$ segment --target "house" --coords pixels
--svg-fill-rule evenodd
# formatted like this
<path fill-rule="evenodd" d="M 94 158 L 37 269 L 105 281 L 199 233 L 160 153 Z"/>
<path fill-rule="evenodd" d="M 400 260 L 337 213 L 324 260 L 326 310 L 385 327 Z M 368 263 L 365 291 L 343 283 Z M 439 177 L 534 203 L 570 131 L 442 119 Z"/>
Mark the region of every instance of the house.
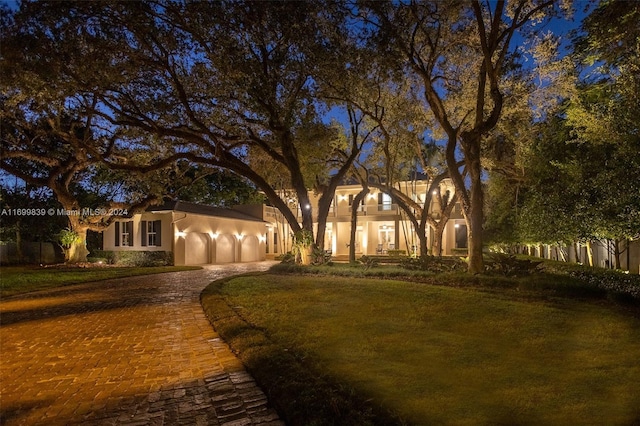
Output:
<path fill-rule="evenodd" d="M 386 255 L 391 250 L 404 250 L 406 254 L 415 253 L 419 248 L 419 241 L 412 225 L 405 214 L 388 194 L 372 188 L 358 210 L 358 221 L 356 230 L 355 245 L 357 255 Z M 337 257 L 348 256 L 350 239 L 352 206 L 355 196 L 362 190 L 362 186 L 355 182 L 347 182 L 337 188 L 327 221 L 324 250 Z M 282 214 L 275 208 L 264 205 L 262 213 L 253 210 L 252 214 L 261 215 L 268 224 L 266 241 L 267 257 L 290 251 L 292 243 L 291 231 Z M 442 255 L 465 255 L 467 247 L 467 233 L 466 224 L 459 206 L 456 206 L 444 229 L 442 244 Z M 427 193 L 430 181 L 424 176 L 415 180 L 398 183 L 396 187 L 423 206 L 426 197 L 433 197 L 430 204 L 430 211 L 437 219 L 439 208 L 435 195 Z M 288 199 L 290 208 L 301 221 L 301 207 L 294 198 Z M 448 192 L 454 194 L 453 182 L 446 180 L 439 185 L 442 194 Z M 312 194 L 311 203 L 308 207 L 312 209 L 315 225 L 317 222 L 317 204 L 319 197 Z M 427 242 L 430 247 L 435 237 L 433 229 L 428 228 Z"/>
<path fill-rule="evenodd" d="M 225 209 L 178 201 L 150 208 L 144 213 L 114 221 L 104 233 L 103 242 L 104 250 L 121 251 L 168 251 L 173 253 L 174 265 L 187 265 L 256 261 L 274 257 L 292 250 L 292 231 L 281 212 L 269 205 L 248 205 Z M 408 255 L 419 251 L 419 241 L 413 226 L 403 210 L 386 193 L 372 188 L 358 210 L 358 220 L 355 237 L 355 255 L 385 255 L 394 250 L 401 250 Z M 326 225 L 324 250 L 339 258 L 348 256 L 350 240 L 352 206 L 355 196 L 363 189 L 358 182 L 346 182 L 337 188 Z M 444 229 L 442 241 L 442 255 L 466 255 L 467 239 L 466 223 L 457 205 Z M 427 197 L 431 197 L 430 214 L 437 218 L 440 207 L 434 194 L 427 194 L 430 182 L 425 176 L 413 180 L 399 183 L 395 186 L 423 206 Z M 294 198 L 285 197 L 283 191 L 282 198 L 289 202 L 289 206 L 301 222 L 301 207 Z M 440 185 L 441 193 L 454 194 L 453 184 L 445 179 Z M 317 224 L 317 204 L 319 196 L 312 194 L 310 207 Z M 427 242 L 430 247 L 435 237 L 433 229 L 428 228 Z"/>
<path fill-rule="evenodd" d="M 192 265 L 216 263 L 247 262 L 265 260 L 267 223 L 260 218 L 241 211 L 200 205 L 181 201 L 173 201 L 160 206 L 153 206 L 143 213 L 116 220 L 103 232 L 103 249 L 109 251 L 164 251 L 173 253 L 174 265 Z"/>

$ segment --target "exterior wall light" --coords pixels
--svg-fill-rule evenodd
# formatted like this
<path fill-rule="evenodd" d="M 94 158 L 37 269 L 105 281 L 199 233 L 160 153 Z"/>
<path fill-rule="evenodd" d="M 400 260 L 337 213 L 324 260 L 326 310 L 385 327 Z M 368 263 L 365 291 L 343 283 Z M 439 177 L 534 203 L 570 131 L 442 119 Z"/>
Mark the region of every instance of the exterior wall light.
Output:
<path fill-rule="evenodd" d="M 175 235 L 177 236 L 175 237 L 182 238 L 186 237 L 186 235 L 187 233 L 183 231 L 177 231 Z"/>

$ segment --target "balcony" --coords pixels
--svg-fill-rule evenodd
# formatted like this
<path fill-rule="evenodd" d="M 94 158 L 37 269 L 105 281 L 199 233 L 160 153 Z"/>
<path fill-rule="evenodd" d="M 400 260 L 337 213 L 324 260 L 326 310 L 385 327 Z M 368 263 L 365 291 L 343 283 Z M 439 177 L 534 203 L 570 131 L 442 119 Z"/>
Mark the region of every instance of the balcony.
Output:
<path fill-rule="evenodd" d="M 368 205 L 360 206 L 357 213 L 360 216 L 393 215 L 399 214 L 399 210 L 397 204 L 383 204 L 381 205 L 377 204 L 375 205 Z M 332 209 L 332 212 L 334 212 L 334 216 L 351 216 L 351 206 L 341 206 L 336 209 Z"/>

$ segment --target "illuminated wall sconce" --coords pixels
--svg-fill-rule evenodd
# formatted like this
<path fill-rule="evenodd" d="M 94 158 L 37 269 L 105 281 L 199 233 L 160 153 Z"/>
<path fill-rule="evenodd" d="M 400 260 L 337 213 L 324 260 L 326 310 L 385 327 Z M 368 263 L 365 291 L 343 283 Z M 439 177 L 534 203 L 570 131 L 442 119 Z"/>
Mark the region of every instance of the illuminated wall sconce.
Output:
<path fill-rule="evenodd" d="M 216 240 L 219 234 L 217 233 L 209 233 L 210 237 L 215 240 L 215 238 Z"/>
<path fill-rule="evenodd" d="M 433 190 L 432 194 L 433 192 L 433 195 L 437 195 L 438 191 L 437 190 Z"/>
<path fill-rule="evenodd" d="M 376 198 L 377 194 L 375 193 L 370 193 L 368 196 L 369 199 L 373 199 Z"/>
<path fill-rule="evenodd" d="M 460 226 L 457 222 L 455 225 L 454 223 L 454 228 L 456 228 L 456 229 L 460 227 Z"/>
<path fill-rule="evenodd" d="M 343 194 L 344 195 L 340 195 L 339 197 L 339 201 L 345 201 L 347 200 L 347 196 Z"/>
<path fill-rule="evenodd" d="M 182 238 L 186 237 L 186 232 L 182 231 L 177 231 L 175 235 L 177 236 L 175 237 Z"/>
<path fill-rule="evenodd" d="M 261 235 L 258 237 L 260 242 L 263 243 L 266 241 L 266 237 L 265 235 Z"/>
<path fill-rule="evenodd" d="M 305 207 L 306 210 L 308 210 L 312 207 L 311 206 L 310 204 L 306 204 Z"/>
<path fill-rule="evenodd" d="M 236 234 L 236 238 L 240 241 L 243 239 L 244 235 L 242 234 Z"/>

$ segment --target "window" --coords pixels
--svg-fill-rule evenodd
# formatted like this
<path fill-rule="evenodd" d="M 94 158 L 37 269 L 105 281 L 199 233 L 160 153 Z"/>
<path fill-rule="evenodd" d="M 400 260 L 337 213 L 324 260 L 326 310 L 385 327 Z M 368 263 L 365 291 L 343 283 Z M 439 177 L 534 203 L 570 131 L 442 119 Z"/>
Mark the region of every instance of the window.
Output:
<path fill-rule="evenodd" d="M 467 225 L 457 224 L 455 226 L 455 248 L 467 248 Z"/>
<path fill-rule="evenodd" d="M 395 249 L 395 237 L 394 226 L 383 225 L 379 226 L 378 235 L 378 245 L 376 250 L 376 254 L 386 254 L 388 250 L 392 250 Z"/>
<path fill-rule="evenodd" d="M 133 234 L 133 221 L 129 221 L 125 222 L 115 222 L 115 246 L 133 246 L 133 242 L 132 238 Z"/>
<path fill-rule="evenodd" d="M 392 200 L 390 196 L 388 194 L 384 193 L 378 193 L 378 210 L 381 211 L 388 211 L 392 210 Z"/>
<path fill-rule="evenodd" d="M 160 219 L 155 221 L 141 221 L 142 236 L 141 239 L 141 245 L 144 246 L 158 247 L 161 246 L 161 223 Z"/>
<path fill-rule="evenodd" d="M 353 194 L 349 194 L 348 199 L 348 205 L 351 206 L 353 205 L 354 197 L 354 195 Z"/>

